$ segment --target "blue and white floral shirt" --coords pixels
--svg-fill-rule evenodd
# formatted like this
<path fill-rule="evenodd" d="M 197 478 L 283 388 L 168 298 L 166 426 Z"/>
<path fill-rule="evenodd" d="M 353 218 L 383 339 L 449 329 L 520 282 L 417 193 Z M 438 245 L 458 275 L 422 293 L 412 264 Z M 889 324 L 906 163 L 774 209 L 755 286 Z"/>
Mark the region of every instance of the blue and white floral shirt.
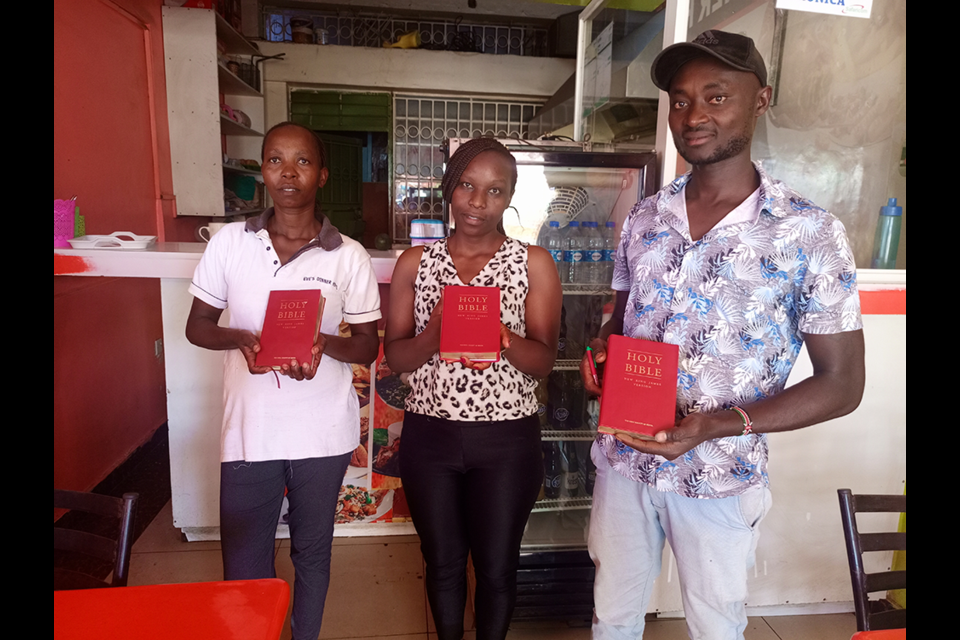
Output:
<path fill-rule="evenodd" d="M 781 392 L 802 346 L 802 334 L 830 334 L 862 328 L 854 262 L 843 225 L 833 215 L 809 202 L 778 181 L 772 181 L 756 163 L 761 184 L 753 199 L 760 211 L 735 210 L 698 241 L 691 240 L 685 213 L 684 190 L 690 174 L 682 176 L 653 196 L 638 203 L 625 222 L 616 255 L 613 289 L 629 292 L 623 335 L 679 345 L 680 351 L 677 400 L 679 418 L 693 412 L 712 412 L 738 405 L 743 406 Z M 765 435 L 728 437 L 705 442 L 673 461 L 635 451 L 608 435 L 599 435 L 598 443 L 613 468 L 628 478 L 688 497 L 717 498 L 738 495 L 755 484 L 767 484 L 767 443 Z"/>

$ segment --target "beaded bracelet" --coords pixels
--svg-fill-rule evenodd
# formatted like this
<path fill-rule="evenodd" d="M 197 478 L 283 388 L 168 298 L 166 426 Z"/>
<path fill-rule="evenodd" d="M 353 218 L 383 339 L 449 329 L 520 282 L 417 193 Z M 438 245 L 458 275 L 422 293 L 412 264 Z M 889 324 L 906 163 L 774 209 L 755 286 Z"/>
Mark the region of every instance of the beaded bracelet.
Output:
<path fill-rule="evenodd" d="M 749 416 L 744 409 L 736 406 L 732 406 L 729 410 L 733 411 L 739 415 L 744 425 L 744 429 L 741 435 L 748 435 L 752 433 L 753 425 L 751 420 Z"/>

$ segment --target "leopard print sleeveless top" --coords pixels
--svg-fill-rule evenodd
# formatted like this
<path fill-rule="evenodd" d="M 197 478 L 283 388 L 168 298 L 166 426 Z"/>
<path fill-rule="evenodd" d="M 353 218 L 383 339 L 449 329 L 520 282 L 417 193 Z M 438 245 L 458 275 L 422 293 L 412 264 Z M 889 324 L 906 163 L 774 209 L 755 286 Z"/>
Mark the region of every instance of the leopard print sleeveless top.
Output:
<path fill-rule="evenodd" d="M 409 381 L 412 391 L 406 399 L 406 410 L 434 417 L 471 422 L 512 420 L 535 414 L 538 406 L 535 397 L 536 379 L 519 371 L 504 357 L 483 372 L 469 369 L 456 362 L 444 362 L 437 353 L 410 375 Z M 527 244 L 508 237 L 493 257 L 470 283 L 461 282 L 447 247 L 447 240 L 441 240 L 424 247 L 414 286 L 415 291 L 414 314 L 417 335 L 423 331 L 444 287 L 448 285 L 497 286 L 501 291 L 501 321 L 516 335 L 525 337 L 525 300 L 529 289 L 527 255 Z"/>

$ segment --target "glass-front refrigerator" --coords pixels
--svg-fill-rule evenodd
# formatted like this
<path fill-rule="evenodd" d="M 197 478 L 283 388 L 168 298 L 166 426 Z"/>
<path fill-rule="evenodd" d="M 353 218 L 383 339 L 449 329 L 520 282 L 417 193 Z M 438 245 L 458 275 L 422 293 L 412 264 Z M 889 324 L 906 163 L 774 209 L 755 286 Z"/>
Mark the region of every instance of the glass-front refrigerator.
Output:
<path fill-rule="evenodd" d="M 504 229 L 509 236 L 547 248 L 555 257 L 564 292 L 558 353 L 554 371 L 537 386 L 545 478 L 544 486 L 525 529 L 515 619 L 556 618 L 589 621 L 592 615 L 593 564 L 585 552 L 595 470 L 590 458 L 590 447 L 597 433 L 598 400 L 586 397 L 578 370 L 586 346 L 612 311 L 614 298 L 611 288 L 612 260 L 622 225 L 635 204 L 656 189 L 656 155 L 647 149 L 631 153 L 586 152 L 576 143 L 502 140 L 518 161 L 518 181 L 511 207 L 504 215 Z M 453 153 L 462 141 L 449 140 L 449 154 Z"/>

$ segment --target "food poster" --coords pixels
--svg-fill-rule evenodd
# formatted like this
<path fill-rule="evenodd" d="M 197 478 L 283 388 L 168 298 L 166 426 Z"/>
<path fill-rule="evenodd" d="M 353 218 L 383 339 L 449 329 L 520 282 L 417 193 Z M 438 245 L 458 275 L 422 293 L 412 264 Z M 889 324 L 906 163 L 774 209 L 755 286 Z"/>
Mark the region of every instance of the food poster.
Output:
<path fill-rule="evenodd" d="M 379 354 L 373 366 L 352 365 L 353 387 L 358 396 L 360 408 L 360 434 L 357 448 L 353 453 L 340 491 L 335 522 L 338 527 L 347 527 L 355 523 L 409 522 L 410 518 L 399 476 L 399 448 L 403 417 L 403 402 L 410 389 L 405 380 L 390 370 L 383 356 L 383 332 L 381 328 Z M 279 520 L 286 525 L 288 518 L 288 506 L 285 498 Z M 341 336 L 349 336 L 349 327 L 343 323 L 340 332 Z"/>
<path fill-rule="evenodd" d="M 404 412 L 404 400 L 411 390 L 407 383 L 407 374 L 400 374 L 392 371 L 384 357 L 381 333 L 381 346 L 375 366 L 371 416 L 373 427 L 370 434 L 371 452 L 370 458 L 371 486 L 374 490 L 387 490 L 393 492 L 394 511 L 391 521 L 398 522 L 405 522 L 410 520 L 409 514 L 403 494 L 399 472 L 401 435 Z"/>

